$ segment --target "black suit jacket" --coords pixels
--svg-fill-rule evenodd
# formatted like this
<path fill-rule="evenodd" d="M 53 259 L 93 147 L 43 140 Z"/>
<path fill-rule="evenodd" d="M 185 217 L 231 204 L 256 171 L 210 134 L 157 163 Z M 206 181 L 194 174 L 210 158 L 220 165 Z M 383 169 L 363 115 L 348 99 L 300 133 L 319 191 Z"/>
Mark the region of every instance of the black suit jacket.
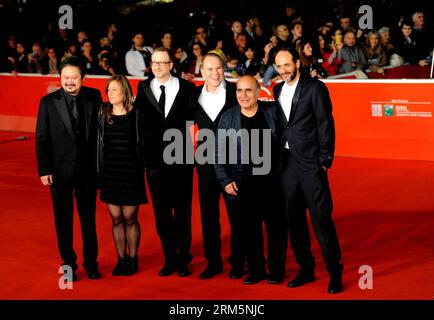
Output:
<path fill-rule="evenodd" d="M 163 159 L 163 155 L 164 149 L 172 142 L 163 141 L 164 132 L 169 129 L 177 129 L 182 133 L 184 141 L 183 148 L 184 164 L 187 164 L 186 153 L 188 150 L 185 141 L 192 142 L 190 131 L 186 126 L 187 121 L 193 122 L 193 111 L 195 104 L 194 84 L 183 79 L 179 79 L 179 90 L 167 117 L 165 118 L 161 108 L 152 92 L 150 84 L 152 80 L 148 79 L 138 83 L 137 96 L 134 105 L 142 112 L 144 121 L 144 135 L 145 159 L 146 167 L 150 169 L 159 169 L 167 167 Z M 178 167 L 173 165 L 172 168 Z"/>
<path fill-rule="evenodd" d="M 210 129 L 217 133 L 217 127 L 221 117 L 225 112 L 238 104 L 236 96 L 236 84 L 228 81 L 224 80 L 226 85 L 226 98 L 225 103 L 222 109 L 219 113 L 214 121 L 211 120 L 201 105 L 197 101 L 194 111 L 194 118 L 199 130 L 202 129 Z M 215 173 L 213 164 L 196 164 L 198 174 L 214 175 Z M 196 100 L 198 101 L 204 85 L 200 85 L 202 86 L 196 87 Z"/>
<path fill-rule="evenodd" d="M 69 179 L 73 176 L 75 169 L 77 157 L 77 149 L 75 137 L 63 92 L 60 89 L 52 93 L 41 98 L 36 127 L 36 148 L 39 176 L 49 175 L 53 175 L 53 184 L 61 183 Z M 98 109 L 102 103 L 102 99 L 99 90 L 83 86 L 80 91 L 79 95 L 84 105 L 85 137 L 89 154 L 82 155 L 89 158 L 89 164 L 84 168 L 92 182 L 96 176 L 96 147 L 97 117 Z"/>
<path fill-rule="evenodd" d="M 330 169 L 333 161 L 335 145 L 335 131 L 334 122 L 332 114 L 332 105 L 327 87 L 324 83 L 316 79 L 302 76 L 299 81 L 293 98 L 290 115 L 289 122 L 287 121 L 279 101 L 280 95 L 284 82 L 280 83 L 273 88 L 275 102 L 279 109 L 280 118 L 284 126 L 282 148 L 287 140 L 291 154 L 305 167 L 310 168 L 320 165 Z"/>

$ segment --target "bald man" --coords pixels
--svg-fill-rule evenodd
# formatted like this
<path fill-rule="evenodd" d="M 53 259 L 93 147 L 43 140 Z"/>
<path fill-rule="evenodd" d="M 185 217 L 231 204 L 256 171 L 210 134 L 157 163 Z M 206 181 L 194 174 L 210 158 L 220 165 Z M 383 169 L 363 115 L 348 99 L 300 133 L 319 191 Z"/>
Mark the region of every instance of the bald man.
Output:
<path fill-rule="evenodd" d="M 283 280 L 284 272 L 284 260 L 286 249 L 286 231 L 283 211 L 273 205 L 278 203 L 276 167 L 279 159 L 278 144 L 280 133 L 280 129 L 275 106 L 271 103 L 258 101 L 260 89 L 258 81 L 252 76 L 242 76 L 237 83 L 236 94 L 238 105 L 224 113 L 220 119 L 218 127 L 219 135 L 217 141 L 215 170 L 217 178 L 228 198 L 228 205 L 232 211 L 236 213 L 237 221 L 235 222 L 240 229 L 242 242 L 241 246 L 245 250 L 249 275 L 244 279 L 243 284 L 255 284 L 267 278 L 267 273 L 265 268 L 264 245 L 262 234 L 262 226 L 264 222 L 267 227 L 269 283 L 279 283 Z M 236 162 L 228 161 L 226 143 L 229 139 L 229 159 L 236 153 Z M 231 149 L 230 145 L 236 145 L 236 150 Z"/>

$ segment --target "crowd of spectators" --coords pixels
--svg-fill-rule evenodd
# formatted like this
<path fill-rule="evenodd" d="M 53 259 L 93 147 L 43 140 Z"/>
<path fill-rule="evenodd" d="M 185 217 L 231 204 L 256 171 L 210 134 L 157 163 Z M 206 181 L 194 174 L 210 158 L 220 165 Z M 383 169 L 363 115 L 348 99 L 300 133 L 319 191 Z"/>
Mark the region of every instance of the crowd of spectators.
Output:
<path fill-rule="evenodd" d="M 208 21 L 195 26 L 188 42 L 180 43 L 177 31 L 169 28 L 161 30 L 159 35 L 150 35 L 144 30 L 135 30 L 129 35 L 129 39 L 120 39 L 119 26 L 115 23 L 110 23 L 103 33 L 95 34 L 90 30 L 75 29 L 71 31 L 53 28 L 41 39 L 30 43 L 17 38 L 13 33 L 9 34 L 0 51 L 0 72 L 25 73 L 56 74 L 58 65 L 65 57 L 76 56 L 81 59 L 88 74 L 101 75 L 125 74 L 133 76 L 142 77 L 150 75 L 150 58 L 154 48 L 164 46 L 172 51 L 174 64 L 173 74 L 190 80 L 195 77 L 200 77 L 200 62 L 203 55 L 210 51 L 217 53 L 225 60 L 225 75 L 231 79 L 247 74 L 263 80 L 265 85 L 276 79 L 277 72 L 274 66 L 274 56 L 279 47 L 293 47 L 300 53 L 302 72 L 313 77 L 322 78 L 355 71 L 384 73 L 384 67 L 389 65 L 398 66 L 406 63 L 423 66 L 431 64 L 434 45 L 434 34 L 427 23 L 431 18 L 423 10 L 415 10 L 395 19 L 395 24 L 382 26 L 377 29 L 359 29 L 358 15 L 350 16 L 342 8 L 333 14 L 327 15 L 316 25 L 312 25 L 305 12 L 302 16 L 294 3 L 288 2 L 282 8 L 282 18 L 269 25 L 263 25 L 261 16 L 257 14 L 230 20 L 218 19 L 212 11 L 208 13 Z M 124 48 L 121 43 L 129 43 L 130 48 Z"/>

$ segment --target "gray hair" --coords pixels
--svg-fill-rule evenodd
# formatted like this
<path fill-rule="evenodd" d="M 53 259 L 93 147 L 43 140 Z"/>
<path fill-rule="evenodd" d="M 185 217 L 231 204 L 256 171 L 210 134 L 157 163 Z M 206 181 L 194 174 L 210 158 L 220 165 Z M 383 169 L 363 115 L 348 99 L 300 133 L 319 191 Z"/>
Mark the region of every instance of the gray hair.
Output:
<path fill-rule="evenodd" d="M 422 11 L 418 10 L 420 11 L 415 11 L 412 15 L 411 17 L 414 22 L 414 20 L 417 14 L 422 13 L 423 15 L 423 11 Z"/>
<path fill-rule="evenodd" d="M 390 28 L 385 26 L 384 26 L 378 30 L 378 34 L 379 32 L 380 34 L 390 32 Z"/>

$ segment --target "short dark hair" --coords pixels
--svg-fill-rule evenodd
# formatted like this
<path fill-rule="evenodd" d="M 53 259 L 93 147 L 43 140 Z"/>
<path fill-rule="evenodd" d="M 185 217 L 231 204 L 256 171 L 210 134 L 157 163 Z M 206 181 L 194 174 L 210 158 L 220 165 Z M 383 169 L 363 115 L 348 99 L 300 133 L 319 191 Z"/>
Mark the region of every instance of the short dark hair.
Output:
<path fill-rule="evenodd" d="M 293 21 L 290 25 L 290 28 L 289 28 L 291 31 L 294 30 L 296 25 L 301 25 L 303 28 L 303 22 L 298 20 Z"/>
<path fill-rule="evenodd" d="M 64 68 L 69 66 L 76 67 L 80 70 L 81 78 L 83 79 L 85 75 L 85 69 L 81 61 L 78 57 L 72 56 L 63 60 L 59 66 L 59 74 L 61 74 Z"/>
<path fill-rule="evenodd" d="M 412 27 L 414 27 L 414 23 L 413 20 L 407 18 L 403 20 L 400 26 L 400 30 L 401 29 L 405 26 L 404 25 Z"/>
<path fill-rule="evenodd" d="M 284 7 L 286 8 L 297 9 L 296 4 L 295 5 L 294 1 L 290 0 L 286 0 L 288 1 L 285 1 Z"/>
<path fill-rule="evenodd" d="M 346 34 L 351 33 L 352 33 L 356 36 L 357 35 L 357 31 L 355 29 L 351 28 L 350 28 L 343 33 L 343 37 L 347 36 L 346 35 Z"/>
<path fill-rule="evenodd" d="M 297 60 L 300 60 L 300 56 L 298 52 L 294 49 L 290 47 L 283 47 L 278 50 L 277 51 L 275 57 L 276 57 L 279 52 L 284 51 L 285 51 L 291 54 L 293 59 L 294 64 Z M 275 62 L 276 61 L 272 62 L 275 63 Z"/>

